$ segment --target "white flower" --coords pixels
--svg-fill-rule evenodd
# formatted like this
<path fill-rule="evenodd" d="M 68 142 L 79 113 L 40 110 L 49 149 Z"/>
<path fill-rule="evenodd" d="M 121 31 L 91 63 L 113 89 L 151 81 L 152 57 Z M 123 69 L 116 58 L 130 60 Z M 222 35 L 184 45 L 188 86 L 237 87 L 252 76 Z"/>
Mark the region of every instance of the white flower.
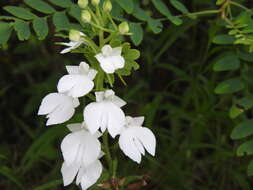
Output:
<path fill-rule="evenodd" d="M 141 156 L 146 154 L 145 153 L 145 149 L 153 156 L 155 155 L 156 141 L 156 139 L 154 135 L 150 129 L 143 127 L 142 126 L 142 125 L 144 121 L 144 117 L 137 117 L 133 118 L 128 116 L 126 118 L 126 128 L 122 132 L 119 139 L 119 145 L 121 149 L 124 153 L 126 155 L 133 160 L 138 163 L 142 162 L 141 161 Z"/>
<path fill-rule="evenodd" d="M 125 63 L 125 59 L 121 56 L 122 48 L 122 47 L 113 48 L 109 45 L 105 45 L 102 49 L 102 53 L 100 53 L 95 56 L 96 58 L 99 62 L 101 67 L 105 72 L 110 74 L 115 72 L 115 70 L 119 69 L 124 67 Z"/>
<path fill-rule="evenodd" d="M 81 97 L 87 94 L 92 90 L 94 86 L 94 82 L 92 81 L 95 77 L 97 73 L 97 71 L 93 69 L 90 69 L 88 64 L 84 62 L 81 62 L 79 66 L 66 66 L 67 70 L 69 74 L 64 76 L 60 79 L 58 83 L 57 88 L 60 93 L 65 93 L 75 98 Z"/>
<path fill-rule="evenodd" d="M 87 166 L 80 166 L 76 164 L 68 165 L 64 162 L 62 166 L 61 171 L 63 178 L 64 186 L 66 186 L 72 183 L 75 177 L 76 177 L 76 185 L 78 185 L 81 183 L 82 190 L 85 190 L 95 184 L 101 175 L 102 171 L 102 165 L 100 161 L 98 159 L 91 164 Z M 76 176 L 77 174 L 77 178 Z"/>
<path fill-rule="evenodd" d="M 86 131 L 86 126 L 83 124 L 70 124 L 72 125 L 68 125 L 68 127 L 72 132 L 64 138 L 61 144 L 61 148 L 64 159 L 67 165 L 69 165 L 72 163 L 79 163 L 80 165 L 84 165 L 86 166 L 92 163 L 96 160 L 97 160 L 100 154 L 101 150 L 101 145 L 98 139 L 101 135 L 99 132 L 92 134 L 87 130 Z"/>
<path fill-rule="evenodd" d="M 59 53 L 64 54 L 65 54 L 73 50 L 78 48 L 79 47 L 83 44 L 85 43 L 83 38 L 82 37 L 86 36 L 84 33 L 80 32 L 80 34 L 81 38 L 77 41 L 71 41 L 67 43 L 64 42 L 60 43 L 61 45 L 68 46 L 68 47 L 64 49 Z"/>
<path fill-rule="evenodd" d="M 107 90 L 102 92 L 97 92 L 95 93 L 96 97 L 96 102 L 91 103 L 85 107 L 84 112 L 84 119 L 90 132 L 93 134 L 100 128 L 103 133 L 107 128 L 109 133 L 113 138 L 120 133 L 125 124 L 125 115 L 123 111 L 119 108 L 123 106 L 127 103 L 115 95 L 113 90 Z"/>
<path fill-rule="evenodd" d="M 76 181 L 77 186 L 81 183 L 82 189 L 84 190 L 96 183 L 102 172 L 102 166 L 99 160 L 98 160 L 101 156 L 101 145 L 98 138 L 102 135 L 98 132 L 93 135 L 90 132 L 86 130 L 86 127 L 84 123 L 78 123 L 76 124 L 72 124 L 67 126 L 72 133 L 71 133 L 64 138 L 61 145 L 61 149 L 64 157 L 64 162 L 62 166 L 61 171 L 63 178 L 64 186 L 66 186 L 73 182 L 74 179 L 77 175 Z"/>
<path fill-rule="evenodd" d="M 46 124 L 47 125 L 51 125 L 63 123 L 70 119 L 74 114 L 75 110 L 75 108 L 79 105 L 79 101 L 77 98 L 73 98 L 64 94 L 58 93 L 51 93 L 44 97 L 43 99 L 38 112 L 38 115 L 47 115 L 48 120 Z"/>

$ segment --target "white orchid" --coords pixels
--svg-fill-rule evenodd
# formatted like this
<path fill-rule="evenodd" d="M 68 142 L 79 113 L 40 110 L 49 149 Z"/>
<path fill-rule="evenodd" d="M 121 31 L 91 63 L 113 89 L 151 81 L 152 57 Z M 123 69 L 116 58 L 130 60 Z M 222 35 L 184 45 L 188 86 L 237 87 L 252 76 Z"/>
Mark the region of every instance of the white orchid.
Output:
<path fill-rule="evenodd" d="M 65 54 L 72 51 L 72 50 L 76 49 L 81 46 L 81 45 L 85 43 L 84 40 L 84 38 L 81 38 L 87 36 L 83 33 L 81 32 L 79 33 L 80 37 L 79 39 L 78 37 L 78 40 L 67 42 L 69 43 L 63 42 L 59 44 L 63 45 L 68 47 L 64 49 L 59 53 L 64 54 Z"/>
<path fill-rule="evenodd" d="M 47 125 L 51 125 L 63 123 L 70 119 L 74 114 L 75 110 L 76 107 L 80 104 L 78 99 L 76 98 L 71 97 L 61 93 L 51 93 L 44 97 L 43 99 L 40 106 L 38 113 L 38 115 L 47 115 L 48 120 L 46 124 Z"/>
<path fill-rule="evenodd" d="M 144 121 L 144 117 L 137 117 L 133 118 L 128 116 L 126 118 L 126 124 L 125 128 L 120 135 L 119 141 L 119 145 L 121 149 L 124 153 L 126 155 L 133 160 L 138 163 L 142 162 L 141 161 L 141 156 L 145 154 L 145 150 L 153 156 L 155 155 L 156 143 L 156 139 L 154 135 L 150 129 L 143 127 L 142 126 L 142 125 Z"/>
<path fill-rule="evenodd" d="M 93 69 L 92 70 L 86 62 L 81 62 L 79 66 L 66 66 L 66 68 L 69 74 L 64 76 L 60 79 L 58 83 L 57 88 L 60 93 L 65 93 L 75 98 L 81 97 L 87 94 L 93 89 L 94 85 L 93 79 L 94 79 L 97 73 L 97 71 Z"/>
<path fill-rule="evenodd" d="M 66 186 L 73 182 L 73 181 L 76 176 L 76 183 L 78 186 L 81 182 L 82 189 L 84 190 L 96 183 L 102 172 L 102 165 L 98 159 L 101 157 L 101 145 L 98 138 L 102 135 L 98 132 L 93 135 L 88 131 L 84 123 L 78 123 L 76 124 L 72 124 L 67 126 L 71 132 L 71 133 L 64 138 L 61 145 L 61 149 L 64 157 L 64 162 L 62 166 L 61 171 L 63 178 L 64 186 Z"/>
<path fill-rule="evenodd" d="M 100 128 L 103 133 L 107 128 L 109 133 L 113 138 L 117 135 L 121 133 L 120 132 L 123 128 L 125 124 L 125 115 L 123 111 L 119 108 L 123 106 L 127 103 L 115 95 L 114 91 L 110 90 L 105 90 L 107 91 L 97 92 L 95 93 L 96 97 L 96 102 L 91 103 L 85 107 L 84 112 L 84 119 L 90 132 L 93 134 Z"/>
<path fill-rule="evenodd" d="M 119 47 L 113 48 L 109 45 L 105 45 L 102 49 L 102 52 L 98 54 L 95 56 L 98 61 L 99 62 L 102 69 L 107 73 L 111 74 L 115 72 L 115 70 L 119 69 L 124 67 L 125 63 L 125 60 L 123 56 L 121 56 L 122 51 L 122 47 Z"/>

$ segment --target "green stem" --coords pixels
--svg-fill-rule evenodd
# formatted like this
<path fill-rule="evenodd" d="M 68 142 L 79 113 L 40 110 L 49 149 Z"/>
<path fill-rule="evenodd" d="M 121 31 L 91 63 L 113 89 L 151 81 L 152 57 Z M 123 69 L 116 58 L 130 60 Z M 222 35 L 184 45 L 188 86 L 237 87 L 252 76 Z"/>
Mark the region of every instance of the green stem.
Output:
<path fill-rule="evenodd" d="M 107 29 L 98 25 L 94 23 L 90 22 L 89 24 L 93 25 L 92 26 L 97 28 L 101 30 L 109 33 L 113 33 L 115 31 L 108 29 Z"/>
<path fill-rule="evenodd" d="M 118 27 L 117 26 L 113 20 L 110 14 L 110 13 L 107 12 L 107 14 L 106 12 L 107 16 L 112 24 L 115 30 L 118 31 Z"/>
<path fill-rule="evenodd" d="M 104 149 L 105 153 L 106 160 L 108 165 L 110 174 L 113 174 L 113 170 L 112 159 L 111 154 L 109 148 L 109 142 L 108 142 L 109 140 L 108 135 L 108 131 L 105 131 L 102 138 L 103 140 Z"/>
<path fill-rule="evenodd" d="M 235 6 L 239 7 L 247 11 L 251 11 L 251 10 L 244 6 L 236 2 L 232 1 L 230 1 L 229 4 L 231 4 Z"/>
<path fill-rule="evenodd" d="M 212 14 L 216 14 L 220 12 L 220 10 L 204 10 L 206 11 L 202 11 L 190 13 L 179 15 L 178 16 L 178 17 L 191 16 L 198 16 Z"/>

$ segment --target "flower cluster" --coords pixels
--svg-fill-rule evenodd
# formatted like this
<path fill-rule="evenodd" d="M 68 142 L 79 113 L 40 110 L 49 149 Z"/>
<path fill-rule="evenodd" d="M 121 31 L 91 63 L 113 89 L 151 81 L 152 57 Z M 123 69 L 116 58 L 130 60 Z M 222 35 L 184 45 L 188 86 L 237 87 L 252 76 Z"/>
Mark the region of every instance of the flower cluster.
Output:
<path fill-rule="evenodd" d="M 57 92 L 48 94 L 42 101 L 38 113 L 40 115 L 46 115 L 47 121 L 46 125 L 52 125 L 64 123 L 73 117 L 76 108 L 80 105 L 79 98 L 89 95 L 95 94 L 95 101 L 86 105 L 83 111 L 83 120 L 78 123 L 66 125 L 70 132 L 63 140 L 61 144 L 61 149 L 64 160 L 61 170 L 63 181 L 65 186 L 70 184 L 75 180 L 77 185 L 81 186 L 83 190 L 87 189 L 96 183 L 102 173 L 103 167 L 100 161 L 104 154 L 108 157 L 109 151 L 108 142 L 102 145 L 98 139 L 102 136 L 107 137 L 107 133 L 114 139 L 119 136 L 118 141 L 119 147 L 127 157 L 140 164 L 142 157 L 146 151 L 154 156 L 156 147 L 156 138 L 150 129 L 143 127 L 144 117 L 134 117 L 126 116 L 122 108 L 127 103 L 117 96 L 113 90 L 103 87 L 104 79 L 98 80 L 102 76 L 106 75 L 109 79 L 117 70 L 126 68 L 131 69 L 132 66 L 126 64 L 135 64 L 134 60 L 138 57 L 138 53 L 127 46 L 127 50 L 132 57 L 125 58 L 123 54 L 123 49 L 121 45 L 117 47 L 105 44 L 98 46 L 89 40 L 85 34 L 79 31 L 71 30 L 69 34 L 70 43 L 60 43 L 68 47 L 60 52 L 64 54 L 80 48 L 83 46 L 90 46 L 93 51 L 93 61 L 88 60 L 90 64 L 82 62 L 77 66 L 66 66 L 67 74 L 61 77 L 57 85 Z M 124 26 L 128 23 L 122 23 L 119 28 L 119 34 L 126 34 L 130 28 Z M 83 20 L 90 23 L 89 10 L 84 10 L 82 14 Z M 79 0 L 78 5 L 82 8 L 87 7 L 87 1 Z M 104 5 L 105 12 L 111 9 L 110 1 L 106 1 Z M 95 6 L 99 9 L 98 5 L 99 1 L 92 1 Z"/>
<path fill-rule="evenodd" d="M 83 115 L 84 119 L 83 123 L 71 124 L 67 126 L 71 133 L 64 138 L 61 145 L 61 148 L 64 159 L 61 171 L 63 176 L 64 185 L 68 185 L 76 178 L 76 185 L 81 184 L 82 189 L 86 189 L 96 183 L 102 172 L 102 165 L 99 160 L 102 156 L 101 145 L 98 139 L 107 129 L 111 137 L 114 138 L 119 134 L 119 147 L 126 155 L 137 163 L 141 163 L 141 156 L 145 154 L 145 148 L 148 153 L 154 156 L 155 152 L 156 140 L 154 135 L 148 128 L 142 127 L 144 121 L 144 117 L 139 117 L 133 118 L 129 116 L 125 116 L 125 114 L 121 108 L 127 103 L 115 94 L 113 90 L 109 89 L 108 90 L 95 92 L 96 101 L 89 104 L 84 108 Z M 43 99 L 38 112 L 39 115 L 44 115 L 48 118 L 47 125 L 59 124 L 67 121 L 74 115 L 75 109 L 79 104 L 79 98 L 91 92 L 94 86 L 93 80 L 98 72 L 93 69 L 85 62 L 81 62 L 79 66 L 66 66 L 68 74 L 63 76 L 59 81 L 57 86 L 58 92 L 49 94 Z M 121 55 L 121 47 L 113 48 L 106 44 L 102 49 L 101 53 L 95 56 L 100 64 L 102 69 L 108 73 L 114 72 L 115 70 L 124 66 L 124 59 Z"/>

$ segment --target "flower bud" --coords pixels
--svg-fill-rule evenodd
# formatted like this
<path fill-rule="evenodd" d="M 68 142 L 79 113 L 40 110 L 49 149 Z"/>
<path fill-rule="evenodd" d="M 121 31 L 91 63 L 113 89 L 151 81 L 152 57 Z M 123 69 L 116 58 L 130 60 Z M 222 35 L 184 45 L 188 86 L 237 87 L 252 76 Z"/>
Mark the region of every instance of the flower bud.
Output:
<path fill-rule="evenodd" d="M 81 36 L 80 31 L 74 30 L 70 30 L 69 35 L 69 39 L 72 41 L 76 42 L 80 40 Z"/>
<path fill-rule="evenodd" d="M 78 0 L 78 3 L 79 7 L 83 9 L 87 7 L 88 3 L 88 0 Z"/>
<path fill-rule="evenodd" d="M 123 22 L 119 25 L 118 29 L 119 27 L 119 31 L 121 34 L 125 34 L 129 32 L 129 26 L 127 22 Z"/>
<path fill-rule="evenodd" d="M 99 5 L 100 1 L 101 0 L 92 0 L 92 4 L 95 6 Z"/>
<path fill-rule="evenodd" d="M 83 10 L 81 13 L 81 20 L 85 23 L 89 23 L 91 20 L 91 15 L 89 11 L 87 10 Z"/>
<path fill-rule="evenodd" d="M 103 5 L 103 10 L 106 12 L 110 12 L 112 9 L 112 4 L 110 0 L 106 0 Z"/>

